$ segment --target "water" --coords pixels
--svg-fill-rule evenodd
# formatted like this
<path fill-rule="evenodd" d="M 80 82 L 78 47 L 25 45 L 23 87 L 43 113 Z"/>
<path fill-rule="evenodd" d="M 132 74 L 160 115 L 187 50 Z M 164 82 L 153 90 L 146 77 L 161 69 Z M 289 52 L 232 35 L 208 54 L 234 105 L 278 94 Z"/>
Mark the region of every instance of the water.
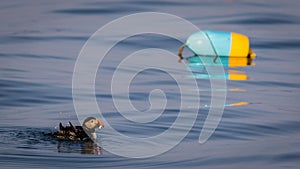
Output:
<path fill-rule="evenodd" d="M 121 1 L 74 1 L 70 3 L 58 1 L 44 2 L 43 1 L 1 1 L 0 56 L 0 83 L 1 87 L 0 98 L 1 117 L 0 122 L 0 168 L 62 168 L 95 168 L 100 167 L 123 168 L 288 168 L 298 168 L 300 159 L 299 130 L 300 126 L 299 105 L 300 84 L 299 75 L 299 32 L 300 14 L 298 10 L 299 2 L 295 0 L 287 2 L 277 1 L 197 1 Z M 210 101 L 209 80 L 198 79 L 201 95 L 201 108 L 194 126 L 181 143 L 169 151 L 153 158 L 133 159 L 117 156 L 103 150 L 101 157 L 86 150 L 86 145 L 79 143 L 60 142 L 44 134 L 56 130 L 60 121 L 65 124 L 69 121 L 79 124 L 72 101 L 72 75 L 77 56 L 85 42 L 97 29 L 114 19 L 131 13 L 148 11 L 163 12 L 174 14 L 189 20 L 201 29 L 207 29 L 238 32 L 249 36 L 253 50 L 258 56 L 253 62 L 252 66 L 232 68 L 224 68 L 232 73 L 242 74 L 248 80 L 227 80 L 227 99 L 223 117 L 216 131 L 206 144 L 198 144 L 198 137 L 206 117 Z M 130 87 L 131 93 L 130 97 L 133 104 L 139 111 L 149 108 L 148 96 L 150 91 L 157 88 L 165 91 L 168 102 L 164 115 L 151 124 L 144 125 L 134 124 L 123 119 L 113 105 L 109 83 L 116 65 L 130 53 L 144 48 L 157 47 L 176 53 L 181 44 L 169 38 L 154 35 L 134 36 L 116 47 L 104 61 L 104 66 L 99 70 L 105 73 L 97 74 L 96 83 L 96 92 L 97 100 L 103 114 L 114 128 L 131 136 L 146 137 L 157 135 L 167 129 L 174 121 L 179 111 L 178 89 L 172 78 L 163 72 L 152 70 L 145 71 L 134 79 Z M 104 137 L 110 137 L 103 128 Z"/>

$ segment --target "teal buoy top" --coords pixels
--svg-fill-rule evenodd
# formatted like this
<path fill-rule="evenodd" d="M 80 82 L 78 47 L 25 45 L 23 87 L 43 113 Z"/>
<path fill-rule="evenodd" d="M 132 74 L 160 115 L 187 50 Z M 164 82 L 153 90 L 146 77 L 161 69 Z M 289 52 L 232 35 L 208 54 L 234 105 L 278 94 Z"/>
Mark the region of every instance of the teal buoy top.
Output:
<path fill-rule="evenodd" d="M 199 31 L 189 36 L 185 44 L 179 48 L 178 56 L 183 60 L 182 54 L 184 47 L 189 48 L 195 55 L 204 56 L 213 56 L 230 57 L 255 58 L 256 54 L 251 51 L 249 39 L 247 36 L 238 33 L 232 32 L 228 32 L 209 30 L 202 30 L 204 31 Z"/>
<path fill-rule="evenodd" d="M 226 32 L 207 30 L 203 30 L 205 31 L 200 31 L 193 34 L 187 39 L 185 46 L 186 46 L 192 51 L 196 54 L 198 55 L 217 56 L 215 55 L 222 56 L 229 56 L 230 50 L 231 38 L 231 34 L 230 32 Z"/>

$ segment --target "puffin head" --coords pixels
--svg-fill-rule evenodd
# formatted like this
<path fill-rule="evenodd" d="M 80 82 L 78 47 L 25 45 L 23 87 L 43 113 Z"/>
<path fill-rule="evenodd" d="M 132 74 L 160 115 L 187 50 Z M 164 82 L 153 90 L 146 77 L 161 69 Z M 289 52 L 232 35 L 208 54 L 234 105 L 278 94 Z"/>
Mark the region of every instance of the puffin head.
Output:
<path fill-rule="evenodd" d="M 94 117 L 89 117 L 85 119 L 83 123 L 83 126 L 87 128 L 88 129 L 92 130 L 93 129 L 99 128 L 100 129 L 104 127 L 104 123 L 100 120 Z"/>
<path fill-rule="evenodd" d="M 98 128 L 100 129 L 104 127 L 104 125 L 103 121 L 100 120 L 94 117 L 89 117 L 85 119 L 82 126 L 87 134 L 94 139 L 96 139 L 96 136 L 95 129 Z"/>

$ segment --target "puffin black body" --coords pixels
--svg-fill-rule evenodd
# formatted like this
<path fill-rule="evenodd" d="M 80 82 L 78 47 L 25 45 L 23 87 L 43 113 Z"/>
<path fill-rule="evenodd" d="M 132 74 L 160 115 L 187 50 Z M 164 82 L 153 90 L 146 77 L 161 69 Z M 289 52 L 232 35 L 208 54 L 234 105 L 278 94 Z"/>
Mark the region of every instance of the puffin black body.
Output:
<path fill-rule="evenodd" d="M 100 120 L 96 118 L 92 117 L 89 117 L 85 119 L 82 126 L 75 126 L 70 122 L 69 121 L 69 126 L 63 126 L 61 122 L 59 125 L 59 131 L 54 132 L 47 134 L 54 137 L 60 140 L 73 141 L 79 141 L 94 140 L 96 139 L 96 135 L 95 130 L 96 128 L 100 128 L 100 129 L 104 127 L 104 123 Z"/>

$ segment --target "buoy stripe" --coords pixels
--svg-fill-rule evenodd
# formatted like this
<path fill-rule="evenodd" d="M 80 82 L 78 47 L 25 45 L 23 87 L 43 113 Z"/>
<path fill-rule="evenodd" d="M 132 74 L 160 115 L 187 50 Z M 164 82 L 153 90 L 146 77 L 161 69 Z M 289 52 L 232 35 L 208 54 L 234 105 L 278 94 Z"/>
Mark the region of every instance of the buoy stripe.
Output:
<path fill-rule="evenodd" d="M 247 36 L 240 34 L 232 32 L 231 33 L 231 40 L 230 51 L 229 56 L 232 57 L 243 57 L 248 56 L 249 52 L 249 40 Z"/>

